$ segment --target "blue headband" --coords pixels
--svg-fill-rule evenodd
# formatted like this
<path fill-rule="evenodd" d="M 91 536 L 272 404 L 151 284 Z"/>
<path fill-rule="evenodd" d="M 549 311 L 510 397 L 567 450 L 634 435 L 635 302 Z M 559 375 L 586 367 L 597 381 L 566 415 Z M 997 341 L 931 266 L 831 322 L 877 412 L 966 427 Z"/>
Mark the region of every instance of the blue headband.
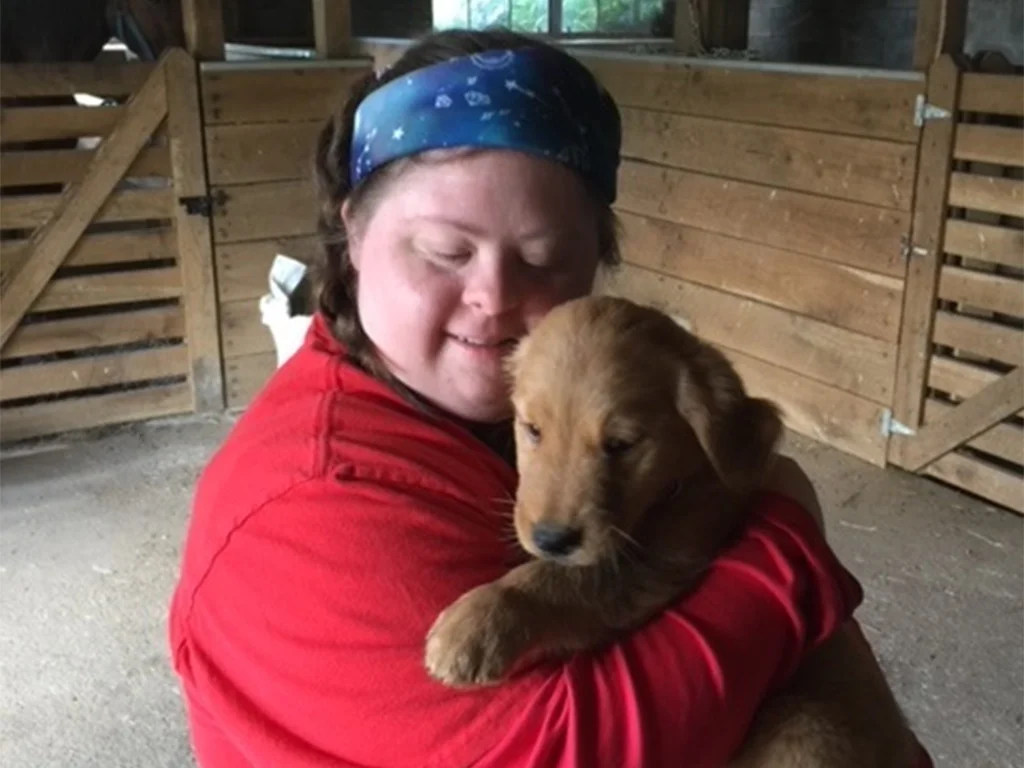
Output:
<path fill-rule="evenodd" d="M 388 162 L 428 150 L 463 147 L 516 150 L 555 160 L 579 172 L 592 183 L 609 204 L 615 201 L 621 137 L 620 115 L 612 99 L 583 65 L 561 51 L 539 48 L 490 51 L 450 60 L 402 75 L 367 95 L 356 111 L 352 145 L 351 181 L 352 187 Z"/>

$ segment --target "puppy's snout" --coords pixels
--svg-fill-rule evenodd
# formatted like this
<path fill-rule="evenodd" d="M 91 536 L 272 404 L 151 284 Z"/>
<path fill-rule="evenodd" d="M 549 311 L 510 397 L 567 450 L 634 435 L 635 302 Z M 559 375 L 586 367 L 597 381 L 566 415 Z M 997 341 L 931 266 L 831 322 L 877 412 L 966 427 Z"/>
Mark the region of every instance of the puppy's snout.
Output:
<path fill-rule="evenodd" d="M 557 556 L 569 555 L 579 547 L 582 541 L 582 533 L 580 529 L 541 523 L 534 526 L 532 534 L 533 542 L 540 551 L 548 555 Z"/>

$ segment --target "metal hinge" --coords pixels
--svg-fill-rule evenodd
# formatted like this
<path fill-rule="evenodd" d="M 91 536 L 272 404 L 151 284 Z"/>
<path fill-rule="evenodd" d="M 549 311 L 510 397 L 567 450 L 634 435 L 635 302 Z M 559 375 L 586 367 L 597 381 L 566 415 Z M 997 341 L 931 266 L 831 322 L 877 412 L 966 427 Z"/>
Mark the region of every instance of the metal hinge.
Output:
<path fill-rule="evenodd" d="M 223 205 L 227 199 L 227 194 L 220 188 L 214 196 L 206 195 L 187 196 L 178 198 L 179 204 L 184 206 L 187 214 L 192 215 L 201 215 L 207 218 L 211 218 L 213 214 L 214 204 Z"/>
<path fill-rule="evenodd" d="M 907 426 L 894 418 L 891 409 L 885 409 L 882 414 L 881 433 L 884 436 L 900 435 L 903 436 L 912 436 L 916 434 L 915 430 Z"/>
<path fill-rule="evenodd" d="M 920 257 L 927 256 L 929 252 L 926 248 L 919 246 L 912 246 L 909 237 L 906 235 L 901 235 L 900 242 L 900 254 L 902 259 L 906 260 L 912 255 Z"/>
<path fill-rule="evenodd" d="M 948 119 L 952 117 L 952 111 L 931 104 L 926 101 L 924 94 L 918 94 L 915 101 L 914 118 L 914 124 L 917 128 L 923 126 L 926 120 L 943 119 Z"/>

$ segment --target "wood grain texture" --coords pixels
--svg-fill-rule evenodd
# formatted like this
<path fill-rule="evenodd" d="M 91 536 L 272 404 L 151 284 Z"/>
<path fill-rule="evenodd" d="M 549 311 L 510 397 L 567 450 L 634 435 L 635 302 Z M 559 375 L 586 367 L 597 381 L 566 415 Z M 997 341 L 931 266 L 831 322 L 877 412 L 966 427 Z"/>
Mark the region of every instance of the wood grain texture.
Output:
<path fill-rule="evenodd" d="M 1020 475 L 974 457 L 969 457 L 959 453 L 952 453 L 941 458 L 926 469 L 927 474 L 1014 511 L 1024 514 L 1024 485 L 1021 481 Z"/>
<path fill-rule="evenodd" d="M 291 238 L 281 238 L 232 244 L 222 244 L 217 248 L 216 259 L 218 294 L 221 302 L 231 302 L 241 300 L 255 300 L 269 291 L 268 279 L 270 267 L 276 255 L 281 254 L 312 265 L 319 256 L 320 247 L 319 238 L 314 235 Z"/>
<path fill-rule="evenodd" d="M 7 443 L 73 431 L 186 413 L 191 410 L 192 400 L 191 391 L 187 383 L 148 388 L 91 396 L 79 397 L 18 407 L 5 408 L 0 412 L 3 428 L 0 432 L 0 439 Z"/>
<path fill-rule="evenodd" d="M 944 265 L 940 273 L 940 280 L 938 292 L 940 298 L 965 304 L 977 309 L 983 309 L 1024 319 L 1024 283 L 1021 279 L 967 269 L 950 265 Z"/>
<path fill-rule="evenodd" d="M 214 185 L 225 185 L 294 179 L 312 179 L 313 159 L 317 137 L 323 125 L 323 120 L 301 122 L 245 124 L 210 126 L 205 133 L 210 183 Z"/>
<path fill-rule="evenodd" d="M 225 193 L 224 203 L 216 207 L 214 214 L 214 236 L 216 244 L 315 234 L 317 205 L 315 191 L 311 180 L 294 180 L 217 188 Z"/>
<path fill-rule="evenodd" d="M 944 54 L 959 54 L 963 49 L 966 31 L 968 0 L 918 0 L 913 63 L 915 69 L 924 71 L 928 69 L 938 57 Z"/>
<path fill-rule="evenodd" d="M 113 107 L 47 106 L 43 107 L 6 107 L 0 111 L 0 140 L 4 143 L 74 138 L 94 136 L 105 137 L 123 118 L 124 108 L 119 106 Z"/>
<path fill-rule="evenodd" d="M 1024 133 L 1020 128 L 1015 128 L 982 124 L 962 123 L 958 125 L 954 151 L 954 155 L 957 160 L 991 163 L 1005 166 L 1024 167 Z"/>
<path fill-rule="evenodd" d="M 352 34 L 352 24 L 350 6 L 350 0 L 312 0 L 312 6 L 315 48 L 319 57 L 325 59 L 340 58 L 347 52 Z"/>
<path fill-rule="evenodd" d="M 181 9 L 187 52 L 199 60 L 223 60 L 225 56 L 225 38 L 222 0 L 181 0 Z"/>
<path fill-rule="evenodd" d="M 923 130 L 918 166 L 910 257 L 906 275 L 906 282 L 892 411 L 898 421 L 914 429 L 921 424 L 922 407 L 931 356 L 931 342 L 939 273 L 943 258 L 943 237 L 946 218 L 948 185 L 956 126 L 952 120 L 927 121 Z M 942 55 L 929 71 L 927 99 L 930 103 L 951 111 L 956 110 L 961 72 L 951 56 Z M 894 441 L 890 443 L 889 459 L 897 464 L 901 443 Z"/>
<path fill-rule="evenodd" d="M 177 236 L 178 261 L 183 289 L 183 305 L 186 321 L 191 384 L 193 389 L 194 409 L 200 413 L 220 410 L 225 406 L 211 225 L 208 217 L 190 214 L 182 204 L 174 208 L 174 229 Z M 195 196 L 205 196 L 208 192 L 199 99 L 198 77 L 194 60 L 181 50 L 174 50 L 167 56 L 165 64 L 171 158 L 175 196 L 179 199 Z"/>
<path fill-rule="evenodd" d="M 745 122 L 892 140 L 914 144 L 919 130 L 913 125 L 914 101 L 922 86 L 914 81 L 879 78 L 861 78 L 831 75 L 760 71 L 736 68 L 701 66 L 683 62 L 591 53 L 570 49 L 571 53 L 588 67 L 608 89 L 621 107 L 631 107 Z"/>
<path fill-rule="evenodd" d="M 959 109 L 965 112 L 1006 115 L 1016 117 L 1024 117 L 1024 78 L 1018 75 L 965 72 L 963 76 L 962 92 Z"/>
<path fill-rule="evenodd" d="M 624 213 L 619 216 L 623 231 L 622 246 L 624 257 L 630 263 L 685 280 L 754 300 L 893 343 L 898 337 L 902 296 L 902 282 L 897 279 L 770 247 L 638 215 Z"/>
<path fill-rule="evenodd" d="M 263 353 L 273 352 L 275 348 L 270 330 L 262 324 L 260 312 L 257 300 L 244 300 L 222 303 L 221 308 L 221 331 L 223 339 L 224 360 Z"/>
<path fill-rule="evenodd" d="M 1024 270 L 1024 230 L 976 223 L 958 219 L 947 219 L 944 246 L 947 253 L 1002 264 Z"/>
<path fill-rule="evenodd" d="M 368 61 L 339 62 L 337 67 L 303 67 L 300 63 L 290 69 L 209 71 L 202 72 L 202 100 L 205 126 L 233 123 L 292 122 L 324 119 L 342 104 L 353 82 L 371 72 Z"/>
<path fill-rule="evenodd" d="M 6 152 L 0 154 L 0 177 L 5 185 L 28 185 L 79 182 L 84 178 L 93 160 L 94 150 L 46 150 L 40 151 Z M 167 177 L 170 173 L 170 157 L 166 147 L 143 148 L 125 172 L 125 177 L 156 176 Z"/>
<path fill-rule="evenodd" d="M 901 256 L 901 237 L 909 231 L 910 217 L 908 213 L 743 182 L 734 181 L 633 161 L 625 161 L 620 169 L 618 209 L 753 242 L 759 243 L 902 279 L 905 269 Z"/>
<path fill-rule="evenodd" d="M 1008 462 L 1024 466 L 1024 430 L 1018 424 L 1003 422 L 994 425 L 967 442 L 966 447 L 994 456 Z M 925 425 L 941 421 L 947 418 L 958 407 L 935 399 L 928 399 L 925 405 Z"/>
<path fill-rule="evenodd" d="M 1024 365 L 1024 334 L 1021 330 L 1002 324 L 983 319 L 945 311 L 936 313 L 933 338 L 935 343 L 958 350 L 1012 365 Z"/>
<path fill-rule="evenodd" d="M 915 148 L 911 145 L 797 129 L 767 126 L 628 108 L 623 110 L 623 156 L 696 172 L 908 211 L 912 197 Z"/>
<path fill-rule="evenodd" d="M 95 152 L 87 174 L 80 183 L 69 187 L 59 198 L 50 219 L 34 233 L 27 247 L 32 255 L 4 287 L 0 307 L 0 347 L 7 341 L 17 324 L 33 304 L 112 191 L 167 113 L 167 106 L 162 69 L 158 68 L 127 104 L 124 119 Z"/>
<path fill-rule="evenodd" d="M 227 399 L 227 408 L 232 409 L 240 409 L 246 407 L 252 399 L 267 382 L 276 369 L 276 353 L 270 352 L 226 359 Z"/>
<path fill-rule="evenodd" d="M 148 262 L 162 260 L 172 260 L 176 258 L 176 249 L 171 230 L 167 228 L 122 232 L 85 234 L 79 239 L 63 263 L 62 267 L 86 267 L 136 262 Z M 5 275 L 15 273 L 28 257 L 27 240 L 7 240 L 0 243 L 0 272 Z"/>
<path fill-rule="evenodd" d="M 68 352 L 119 345 L 138 344 L 160 340 L 185 338 L 184 317 L 180 307 L 175 304 L 153 308 L 37 322 L 20 325 L 0 354 L 0 359 L 7 360 L 15 358 L 44 355 L 60 352 Z"/>
<path fill-rule="evenodd" d="M 956 207 L 962 207 L 972 210 L 1017 217 L 1024 217 L 1024 181 L 1010 178 L 995 177 L 959 172 L 954 172 L 951 177 L 949 192 L 949 205 Z"/>
<path fill-rule="evenodd" d="M 188 368 L 187 349 L 182 345 L 79 357 L 74 359 L 38 363 L 3 369 L 0 373 L 0 400 L 7 401 L 52 394 L 65 393 L 186 375 Z"/>
<path fill-rule="evenodd" d="M 33 306 L 33 312 L 41 312 L 177 298 L 182 295 L 182 285 L 179 268 L 167 267 L 74 277 L 58 278 L 48 283 Z"/>
<path fill-rule="evenodd" d="M 121 221 L 137 221 L 147 219 L 165 219 L 171 216 L 174 200 L 169 188 L 134 189 L 112 192 L 102 201 L 98 211 L 89 222 L 102 223 Z M 5 228 L 31 228 L 42 227 L 53 217 L 61 203 L 61 194 L 46 194 L 20 197 L 0 197 L 0 220 Z"/>
<path fill-rule="evenodd" d="M 999 379 L 1000 374 L 990 368 L 942 355 L 933 355 L 929 371 L 928 387 L 965 400 L 978 394 L 986 387 Z"/>
<path fill-rule="evenodd" d="M 105 97 L 125 96 L 138 92 L 159 64 L 137 61 L 123 62 L 69 63 L 24 63 L 0 65 L 0 97 L 25 97 L 67 95 L 82 93 Z"/>
<path fill-rule="evenodd" d="M 625 265 L 615 275 L 605 278 L 603 290 L 654 306 L 670 314 L 683 317 L 691 324 L 693 332 L 715 344 L 735 350 L 884 406 L 891 401 L 896 346 L 779 309 L 630 265 Z"/>

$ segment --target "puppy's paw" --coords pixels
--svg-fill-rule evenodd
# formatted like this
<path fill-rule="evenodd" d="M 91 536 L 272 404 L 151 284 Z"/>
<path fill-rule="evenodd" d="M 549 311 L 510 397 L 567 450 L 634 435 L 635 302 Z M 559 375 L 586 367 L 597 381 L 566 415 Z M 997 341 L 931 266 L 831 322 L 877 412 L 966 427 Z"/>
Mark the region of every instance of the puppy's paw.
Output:
<path fill-rule="evenodd" d="M 504 676 L 519 657 L 526 641 L 525 626 L 501 588 L 493 585 L 485 585 L 466 593 L 441 614 L 427 635 L 425 659 L 425 667 L 432 678 L 452 687 L 465 687 L 494 684 Z"/>

